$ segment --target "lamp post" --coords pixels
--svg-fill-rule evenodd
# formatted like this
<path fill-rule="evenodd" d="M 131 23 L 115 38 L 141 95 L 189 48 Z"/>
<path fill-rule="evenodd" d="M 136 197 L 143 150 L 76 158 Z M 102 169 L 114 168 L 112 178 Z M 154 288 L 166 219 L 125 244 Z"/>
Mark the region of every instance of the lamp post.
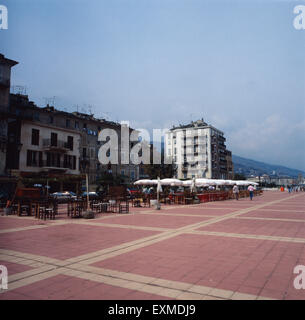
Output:
<path fill-rule="evenodd" d="M 87 167 L 87 163 L 86 159 L 83 159 L 81 163 L 82 165 L 83 172 L 85 172 L 86 180 L 86 190 L 87 206 L 87 210 L 84 212 L 83 217 L 86 218 L 94 218 L 94 212 L 90 209 L 89 198 L 89 188 L 88 173 L 86 172 Z"/>

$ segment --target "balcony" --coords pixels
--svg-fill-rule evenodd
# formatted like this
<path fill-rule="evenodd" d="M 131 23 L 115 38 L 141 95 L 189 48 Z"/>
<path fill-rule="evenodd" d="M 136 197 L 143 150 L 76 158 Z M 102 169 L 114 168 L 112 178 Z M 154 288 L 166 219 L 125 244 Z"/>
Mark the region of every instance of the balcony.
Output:
<path fill-rule="evenodd" d="M 51 139 L 43 139 L 43 148 L 49 150 L 51 150 L 56 151 L 54 150 L 63 151 L 68 151 L 72 149 L 66 141 L 56 140 L 58 141 L 51 141 Z"/>
<path fill-rule="evenodd" d="M 75 170 L 77 169 L 73 169 L 73 164 L 71 163 L 66 163 L 63 161 L 58 161 L 60 162 L 54 161 L 53 162 L 51 161 L 44 160 L 38 165 L 44 169 L 51 170 L 55 170 L 59 171 L 64 172 L 70 169 L 71 170 Z"/>
<path fill-rule="evenodd" d="M 195 140 L 194 141 L 194 137 L 186 137 L 186 140 L 183 136 L 181 139 L 181 144 L 184 145 L 188 146 L 199 145 L 206 145 L 207 141 L 205 140 L 207 139 L 199 138 Z"/>

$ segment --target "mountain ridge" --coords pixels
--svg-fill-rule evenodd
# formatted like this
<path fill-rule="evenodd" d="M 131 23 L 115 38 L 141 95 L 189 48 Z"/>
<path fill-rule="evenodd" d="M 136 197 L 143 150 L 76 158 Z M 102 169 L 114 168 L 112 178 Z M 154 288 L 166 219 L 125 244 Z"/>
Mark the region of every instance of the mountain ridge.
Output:
<path fill-rule="evenodd" d="M 233 154 L 232 159 L 234 166 L 234 172 L 237 173 L 243 174 L 247 176 L 253 175 L 258 176 L 265 174 L 270 175 L 282 176 L 286 176 L 294 178 L 298 177 L 299 173 L 305 176 L 305 172 L 301 170 L 287 167 L 281 165 L 271 164 L 260 161 L 250 159 L 238 156 Z"/>

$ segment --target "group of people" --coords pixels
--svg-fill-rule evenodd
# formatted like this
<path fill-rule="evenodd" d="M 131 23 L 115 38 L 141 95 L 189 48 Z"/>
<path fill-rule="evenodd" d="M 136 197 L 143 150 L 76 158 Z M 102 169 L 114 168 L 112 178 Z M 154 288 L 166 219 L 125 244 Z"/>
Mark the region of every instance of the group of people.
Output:
<path fill-rule="evenodd" d="M 297 192 L 304 191 L 304 187 L 298 186 L 287 186 L 288 191 L 289 193 L 293 192 Z"/>
<path fill-rule="evenodd" d="M 239 200 L 239 189 L 237 185 L 236 184 L 234 185 L 232 190 L 236 200 Z M 251 201 L 252 200 L 254 195 L 254 190 L 255 190 L 253 186 L 254 185 L 249 185 L 247 189 L 249 192 L 249 196 Z"/>

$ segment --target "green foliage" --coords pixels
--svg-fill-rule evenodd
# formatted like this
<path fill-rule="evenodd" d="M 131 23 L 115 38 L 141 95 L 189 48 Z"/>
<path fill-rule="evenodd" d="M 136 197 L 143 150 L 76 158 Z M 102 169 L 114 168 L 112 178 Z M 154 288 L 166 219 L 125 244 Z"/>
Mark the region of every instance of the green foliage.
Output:
<path fill-rule="evenodd" d="M 234 179 L 232 180 L 246 180 L 246 176 L 242 174 L 236 173 L 234 175 Z"/>

